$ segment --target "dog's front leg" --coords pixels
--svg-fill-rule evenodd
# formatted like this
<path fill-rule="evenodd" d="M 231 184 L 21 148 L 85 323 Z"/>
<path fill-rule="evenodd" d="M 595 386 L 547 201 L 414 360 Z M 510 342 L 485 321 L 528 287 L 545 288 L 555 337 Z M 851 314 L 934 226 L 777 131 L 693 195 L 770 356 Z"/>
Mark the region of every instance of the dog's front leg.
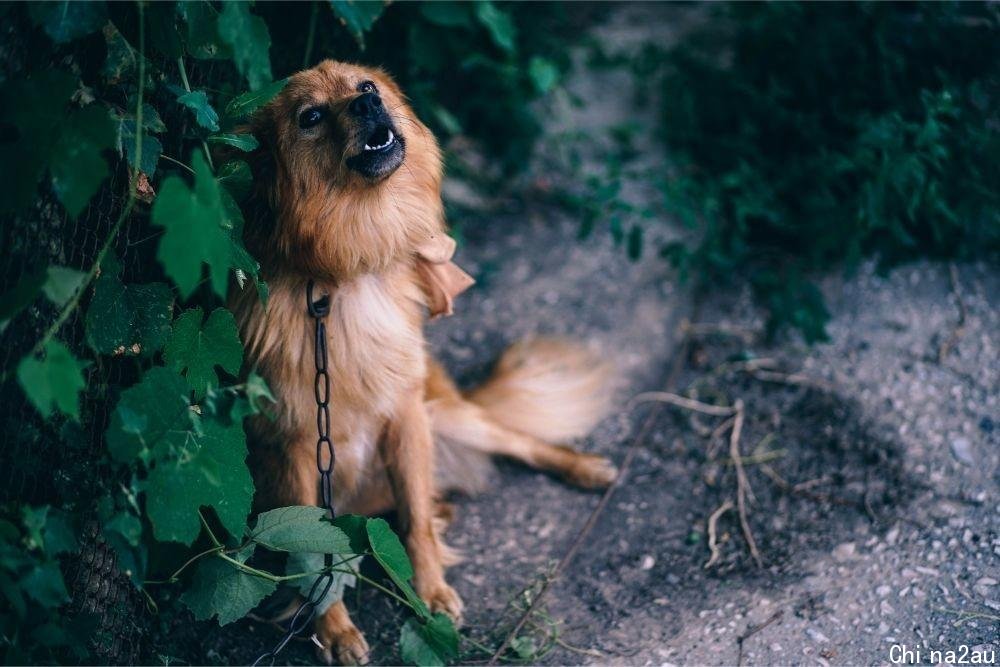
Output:
<path fill-rule="evenodd" d="M 436 491 L 434 479 L 434 445 L 421 387 L 407 392 L 395 416 L 391 419 L 382 442 L 382 455 L 393 491 L 399 519 L 406 536 L 406 547 L 414 568 L 414 584 L 417 592 L 433 612 L 444 612 L 457 623 L 461 620 L 463 604 L 459 596 L 445 581 L 442 546 L 433 525 Z"/>

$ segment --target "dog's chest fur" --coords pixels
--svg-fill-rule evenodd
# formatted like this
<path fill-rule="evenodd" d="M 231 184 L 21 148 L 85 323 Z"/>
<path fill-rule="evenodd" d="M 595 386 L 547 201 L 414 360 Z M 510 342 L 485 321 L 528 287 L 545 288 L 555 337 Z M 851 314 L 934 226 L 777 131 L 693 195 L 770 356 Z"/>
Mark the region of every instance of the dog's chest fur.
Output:
<path fill-rule="evenodd" d="M 377 440 L 405 392 L 421 388 L 427 371 L 422 326 L 422 296 L 411 277 L 412 267 L 401 266 L 381 274 L 365 274 L 338 286 L 316 284 L 314 295 L 331 294 L 330 311 L 325 319 L 330 387 L 331 436 L 336 450 L 335 488 L 338 499 L 349 497 L 372 477 L 381 474 L 381 463 L 375 455 Z M 258 304 L 241 299 L 237 309 L 249 360 L 268 381 L 279 401 L 276 421 L 255 420 L 251 427 L 252 435 L 292 457 L 313 460 L 311 474 L 315 474 L 316 417 L 314 343 L 314 321 L 307 313 L 304 281 L 278 278 L 269 283 L 272 289 L 266 314 Z"/>

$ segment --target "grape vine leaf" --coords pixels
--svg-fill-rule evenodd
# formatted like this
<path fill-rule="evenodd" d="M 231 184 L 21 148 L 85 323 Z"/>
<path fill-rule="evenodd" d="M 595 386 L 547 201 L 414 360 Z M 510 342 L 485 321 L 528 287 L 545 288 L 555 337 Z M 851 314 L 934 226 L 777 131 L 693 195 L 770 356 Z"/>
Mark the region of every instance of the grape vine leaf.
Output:
<path fill-rule="evenodd" d="M 247 538 L 272 551 L 283 551 L 293 553 L 331 553 L 352 554 L 352 541 L 345 531 L 331 523 L 326 517 L 327 513 L 324 508 L 312 506 L 291 506 L 274 509 L 260 514 Z"/>
<path fill-rule="evenodd" d="M 205 396 L 208 389 L 219 384 L 219 377 L 215 369 L 217 365 L 232 375 L 238 375 L 242 361 L 243 351 L 235 321 L 231 313 L 224 308 L 218 308 L 211 313 L 203 325 L 203 312 L 200 306 L 183 312 L 173 323 L 171 334 L 164 348 L 165 363 L 184 375 L 188 385 L 197 400 Z"/>
<path fill-rule="evenodd" d="M 344 591 L 347 586 L 355 587 L 357 579 L 355 575 L 347 571 L 356 572 L 361 558 L 357 557 L 347 562 L 343 562 L 352 556 L 333 553 L 333 563 L 338 566 L 338 570 L 332 573 L 333 581 L 325 596 L 317 601 L 316 612 L 321 615 L 335 602 L 342 599 Z M 319 572 L 325 568 L 325 555 L 318 553 L 290 553 L 286 562 L 285 575 L 295 575 Z M 319 575 L 298 577 L 288 582 L 296 587 L 304 596 L 308 596 Z"/>
<path fill-rule="evenodd" d="M 179 12 L 186 22 L 186 47 L 189 54 L 198 59 L 227 59 L 232 57 L 232 51 L 226 43 L 219 37 L 219 13 L 210 2 L 199 0 L 180 3 L 177 5 Z"/>
<path fill-rule="evenodd" d="M 192 159 L 195 181 L 193 191 L 179 176 L 171 175 L 163 183 L 152 210 L 152 223 L 167 230 L 159 242 L 157 255 L 167 274 L 176 284 L 184 298 L 188 298 L 200 283 L 203 263 L 208 265 L 211 285 L 220 298 L 226 296 L 228 270 L 231 266 L 234 249 L 229 230 L 224 228 L 227 222 L 219 187 L 201 151 L 195 151 Z"/>
<path fill-rule="evenodd" d="M 48 417 L 55 410 L 75 419 L 79 419 L 79 394 L 86 386 L 82 372 L 90 363 L 78 361 L 64 344 L 56 340 L 50 340 L 45 345 L 43 358 L 39 359 L 30 354 L 23 358 L 17 367 L 17 377 L 22 388 L 32 404 L 44 417 Z"/>
<path fill-rule="evenodd" d="M 273 82 L 257 90 L 245 93 L 231 100 L 226 106 L 224 114 L 224 124 L 228 127 L 249 120 L 257 110 L 271 101 L 287 85 L 288 79 L 284 78 Z"/>
<path fill-rule="evenodd" d="M 35 25 L 41 26 L 48 35 L 57 43 L 65 43 L 93 33 L 101 29 L 108 17 L 105 2 L 80 2 L 68 0 L 55 2 L 41 2 L 28 4 L 29 14 Z"/>
<path fill-rule="evenodd" d="M 200 532 L 199 508 L 205 506 L 212 507 L 224 527 L 231 535 L 243 535 L 250 510 L 254 487 L 246 462 L 247 450 L 244 431 L 241 424 L 222 425 L 215 420 L 201 420 L 201 433 L 189 432 L 184 448 L 177 456 L 159 457 L 149 475 L 145 488 L 146 510 L 153 527 L 153 533 L 157 540 L 180 542 L 187 545 L 192 544 Z"/>
<path fill-rule="evenodd" d="M 116 126 L 108 110 L 99 104 L 94 104 L 69 114 L 64 120 L 59 136 L 53 148 L 49 163 L 54 190 L 72 218 L 77 217 L 109 173 L 108 165 L 100 152 L 114 147 L 117 135 Z"/>
<path fill-rule="evenodd" d="M 385 8 L 384 2 L 378 1 L 351 0 L 330 0 L 330 6 L 340 22 L 354 38 L 360 48 L 365 49 L 364 34 L 370 30 Z"/>
<path fill-rule="evenodd" d="M 55 192 L 72 217 L 77 217 L 109 172 L 101 151 L 113 147 L 116 135 L 115 124 L 106 108 L 96 103 L 81 109 L 66 107 L 78 84 L 76 77 L 60 70 L 45 70 L 34 75 L 30 78 L 5 82 L 0 93 L 0 117 L 17 128 L 17 138 L 0 144 L 0 162 L 19 165 L 4 179 L 0 180 L 0 209 L 13 213 L 23 208 L 34 199 L 38 183 L 48 168 Z"/>
<path fill-rule="evenodd" d="M 179 452 L 186 450 L 188 443 L 197 437 L 198 431 L 195 414 L 185 397 L 188 392 L 186 381 L 172 369 L 156 366 L 145 372 L 140 382 L 122 392 L 105 436 L 109 452 L 114 460 L 123 463 L 131 463 L 137 458 L 149 463 L 155 456 L 167 457 L 173 449 Z"/>
<path fill-rule="evenodd" d="M 58 266 L 50 266 L 47 270 L 47 277 L 42 289 L 48 299 L 57 306 L 62 307 L 77 293 L 88 274 L 74 269 Z"/>
<path fill-rule="evenodd" d="M 219 118 L 217 113 L 208 100 L 206 93 L 200 89 L 195 91 L 185 92 L 177 96 L 177 101 L 189 109 L 194 113 L 196 122 L 202 127 L 216 133 L 219 129 Z"/>
<path fill-rule="evenodd" d="M 193 613 L 197 620 L 207 620 L 217 615 L 219 625 L 225 625 L 242 618 L 266 597 L 276 589 L 276 582 L 250 574 L 217 557 L 209 557 L 200 562 L 188 590 L 182 594 L 181 600 Z M 237 554 L 238 561 L 244 562 L 253 551 L 248 549 Z"/>
<path fill-rule="evenodd" d="M 385 520 L 380 518 L 368 520 L 365 525 L 371 551 L 376 560 L 394 583 L 398 587 L 418 616 L 425 620 L 430 619 L 431 615 L 428 608 L 421 598 L 417 596 L 409 582 L 414 573 L 408 556 L 398 537 Z"/>
<path fill-rule="evenodd" d="M 208 137 L 207 142 L 231 146 L 245 152 L 250 152 L 255 150 L 259 147 L 259 143 L 253 135 L 248 133 L 220 133 Z"/>
<path fill-rule="evenodd" d="M 263 19 L 250 13 L 248 3 L 233 2 L 225 3 L 218 21 L 218 32 L 220 37 L 232 50 L 234 62 L 238 70 L 246 79 L 251 90 L 261 89 L 272 80 L 271 66 L 269 52 L 271 40 L 267 25 Z"/>
<path fill-rule="evenodd" d="M 399 640 L 400 656 L 404 662 L 421 667 L 433 667 L 447 665 L 458 656 L 459 636 L 450 618 L 438 611 L 426 621 L 416 617 L 409 618 L 402 627 Z"/>
<path fill-rule="evenodd" d="M 114 253 L 108 252 L 101 264 L 101 273 L 96 282 L 94 294 L 88 307 L 85 319 L 85 336 L 91 348 L 99 354 L 125 354 L 149 356 L 160 350 L 169 336 L 173 301 L 173 294 L 166 283 L 125 284 L 120 280 L 121 265 Z"/>

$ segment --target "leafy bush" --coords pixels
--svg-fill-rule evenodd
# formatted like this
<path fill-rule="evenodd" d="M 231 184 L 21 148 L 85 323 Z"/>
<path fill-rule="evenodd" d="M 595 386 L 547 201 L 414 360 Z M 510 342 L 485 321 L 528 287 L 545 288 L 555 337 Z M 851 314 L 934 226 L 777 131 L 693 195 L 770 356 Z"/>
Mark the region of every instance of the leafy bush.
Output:
<path fill-rule="evenodd" d="M 662 81 L 662 134 L 677 165 L 669 181 L 669 205 L 698 228 L 693 244 L 667 247 L 666 255 L 710 284 L 746 274 L 771 311 L 771 328 L 792 323 L 810 340 L 822 338 L 827 315 L 819 292 L 807 279 L 813 271 L 854 264 L 867 255 L 876 255 L 884 267 L 915 257 L 976 257 L 1000 250 L 1000 136 L 996 112 L 1000 98 L 1000 33 L 996 6 L 973 3 L 866 4 L 856 3 L 737 3 L 720 7 L 708 28 L 684 38 L 676 48 L 653 59 Z"/>
<path fill-rule="evenodd" d="M 334 550 L 343 558 L 331 571 L 368 581 L 354 566 L 361 555 L 372 554 L 414 615 L 400 630 L 400 656 L 416 664 L 441 663 L 457 656 L 458 635 L 445 617 L 432 615 L 410 588 L 407 556 L 385 522 L 355 517 L 322 522 L 319 508 L 281 508 L 246 526 L 254 488 L 246 463 L 245 417 L 266 412 L 273 398 L 263 380 L 246 367 L 233 316 L 221 304 L 228 289 L 253 289 L 264 302 L 268 294 L 257 263 L 243 246 L 240 201 L 249 191 L 250 173 L 245 160 L 213 163 L 213 146 L 238 154 L 256 149 L 255 138 L 230 132 L 285 85 L 278 77 L 330 56 L 385 64 L 398 75 L 420 112 L 444 135 L 460 131 L 481 141 L 507 171 L 519 168 L 539 129 L 525 105 L 552 87 L 566 65 L 557 25 L 567 11 L 557 4 L 532 10 L 484 2 L 423 5 L 333 0 L 329 3 L 63 2 L 4 5 L 0 11 L 10 28 L 0 62 L 0 157 L 12 170 L 0 183 L 3 248 L 0 324 L 5 360 L 3 469 L 9 471 L 0 506 L 0 593 L 7 602 L 0 614 L 3 660 L 22 663 L 92 660 L 148 661 L 148 653 L 118 653 L 117 626 L 137 627 L 143 609 L 92 596 L 124 577 L 133 596 L 166 616 L 178 616 L 177 599 L 198 618 L 228 623 L 242 617 L 280 583 L 301 584 L 327 569 L 317 554 Z M 286 573 L 270 573 L 250 559 L 256 549 L 290 553 Z M 109 550 L 118 566 L 95 570 L 94 551 Z M 71 558 L 82 547 L 88 557 Z"/>

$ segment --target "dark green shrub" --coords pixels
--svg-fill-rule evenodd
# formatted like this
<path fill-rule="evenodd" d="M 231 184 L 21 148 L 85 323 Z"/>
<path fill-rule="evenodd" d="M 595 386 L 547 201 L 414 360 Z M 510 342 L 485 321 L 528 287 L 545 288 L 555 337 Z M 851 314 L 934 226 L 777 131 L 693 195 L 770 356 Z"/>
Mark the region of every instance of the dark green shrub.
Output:
<path fill-rule="evenodd" d="M 817 290 L 803 281 L 813 271 L 856 264 L 864 256 L 877 255 L 883 267 L 917 257 L 962 258 L 986 255 L 1000 250 L 1000 137 L 997 114 L 1000 101 L 1000 32 L 996 7 L 976 3 L 910 4 L 882 3 L 737 3 L 721 7 L 705 29 L 684 39 L 663 61 L 663 134 L 677 167 L 671 186 L 671 206 L 697 222 L 698 232 L 690 249 L 674 245 L 665 253 L 711 283 L 746 274 L 771 311 L 771 328 L 789 322 L 811 339 L 822 338 L 826 313 Z"/>

